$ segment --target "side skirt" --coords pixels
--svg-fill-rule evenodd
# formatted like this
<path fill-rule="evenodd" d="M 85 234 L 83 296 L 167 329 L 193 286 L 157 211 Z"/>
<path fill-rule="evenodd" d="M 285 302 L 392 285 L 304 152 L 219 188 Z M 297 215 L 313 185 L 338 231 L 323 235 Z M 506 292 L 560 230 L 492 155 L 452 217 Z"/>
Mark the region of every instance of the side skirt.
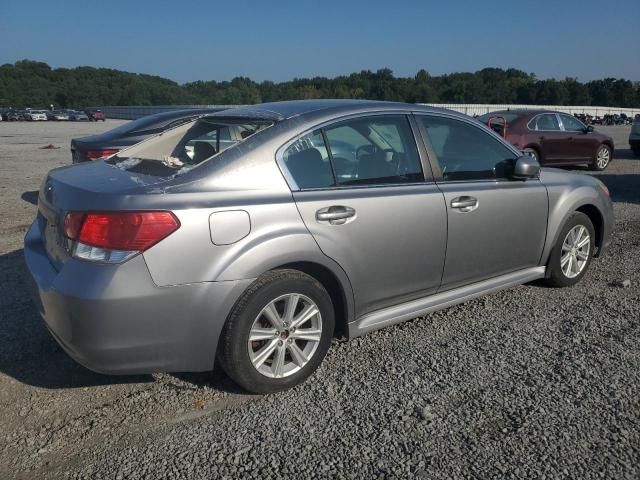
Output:
<path fill-rule="evenodd" d="M 405 321 L 473 299 L 486 294 L 539 279 L 545 277 L 545 266 L 537 266 L 513 272 L 479 282 L 389 307 L 367 314 L 349 324 L 349 338 L 361 336 L 372 331 Z"/>

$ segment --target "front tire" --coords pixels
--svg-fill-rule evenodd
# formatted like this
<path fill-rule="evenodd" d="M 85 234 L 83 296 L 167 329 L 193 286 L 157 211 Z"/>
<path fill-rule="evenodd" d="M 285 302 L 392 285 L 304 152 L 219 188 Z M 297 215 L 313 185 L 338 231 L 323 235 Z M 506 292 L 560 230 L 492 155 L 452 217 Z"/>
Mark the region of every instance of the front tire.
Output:
<path fill-rule="evenodd" d="M 593 163 L 591 165 L 591 169 L 597 171 L 603 171 L 609 164 L 612 158 L 612 149 L 608 146 L 603 144 L 598 147 Z"/>
<path fill-rule="evenodd" d="M 548 285 L 554 287 L 566 287 L 574 285 L 579 282 L 586 273 L 593 257 L 595 246 L 595 232 L 592 222 L 586 214 L 579 212 L 573 212 L 560 232 L 557 242 L 551 253 L 547 267 L 547 276 L 545 280 Z"/>
<path fill-rule="evenodd" d="M 269 393 L 288 389 L 305 381 L 318 367 L 329 349 L 334 330 L 334 311 L 331 299 L 324 287 L 316 279 L 296 270 L 283 269 L 267 272 L 254 281 L 237 302 L 225 323 L 219 344 L 218 357 L 223 368 L 229 377 L 242 388 L 252 393 Z"/>

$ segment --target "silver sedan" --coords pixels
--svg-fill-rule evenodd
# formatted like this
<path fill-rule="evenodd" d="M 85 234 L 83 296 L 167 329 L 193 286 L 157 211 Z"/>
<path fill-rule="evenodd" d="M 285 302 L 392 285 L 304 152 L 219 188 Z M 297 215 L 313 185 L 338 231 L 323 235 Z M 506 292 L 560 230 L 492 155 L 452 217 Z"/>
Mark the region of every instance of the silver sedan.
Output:
<path fill-rule="evenodd" d="M 93 370 L 110 374 L 212 370 L 217 361 L 235 382 L 252 392 L 270 392 L 289 388 L 304 381 L 318 367 L 336 334 L 354 337 L 501 289 L 541 279 L 554 288 L 574 285 L 586 274 L 593 257 L 605 253 L 613 226 L 612 205 L 605 185 L 588 175 L 544 168 L 474 120 L 450 111 L 399 103 L 343 100 L 277 102 L 229 110 L 197 118 L 126 149 L 107 159 L 52 170 L 41 185 L 37 216 L 25 238 L 25 258 L 33 280 L 35 299 L 52 335 L 74 359 Z"/>

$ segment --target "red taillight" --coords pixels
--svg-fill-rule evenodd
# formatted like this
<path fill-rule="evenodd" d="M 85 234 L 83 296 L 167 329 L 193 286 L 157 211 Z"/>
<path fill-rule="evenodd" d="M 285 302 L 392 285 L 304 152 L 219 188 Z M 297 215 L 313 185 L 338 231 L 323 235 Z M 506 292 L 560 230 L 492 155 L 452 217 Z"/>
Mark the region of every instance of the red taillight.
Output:
<path fill-rule="evenodd" d="M 65 232 L 68 237 L 83 244 L 108 250 L 133 251 L 144 251 L 165 238 L 178 229 L 180 225 L 179 221 L 172 212 L 165 211 L 148 211 L 144 212 L 69 212 L 65 219 Z"/>
<path fill-rule="evenodd" d="M 86 152 L 86 157 L 89 159 L 94 159 L 105 158 L 117 153 L 120 150 L 116 149 L 104 149 L 100 150 L 90 150 Z"/>

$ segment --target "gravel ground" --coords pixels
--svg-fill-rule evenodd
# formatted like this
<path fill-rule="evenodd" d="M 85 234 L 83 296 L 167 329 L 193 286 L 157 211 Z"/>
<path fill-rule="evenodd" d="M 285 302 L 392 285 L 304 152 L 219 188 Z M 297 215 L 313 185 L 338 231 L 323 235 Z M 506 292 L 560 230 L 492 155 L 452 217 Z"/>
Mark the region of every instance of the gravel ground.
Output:
<path fill-rule="evenodd" d="M 116 377 L 97 375 L 72 362 L 49 335 L 27 297 L 21 239 L 35 214 L 36 189 L 48 169 L 70 162 L 69 138 L 106 130 L 118 124 L 112 120 L 104 124 L 0 123 L 0 396 L 0 479 L 82 478 L 380 478 L 640 478 L 640 164 L 627 149 L 628 127 L 601 128 L 616 137 L 617 159 L 600 177 L 609 187 L 615 202 L 616 226 L 609 255 L 594 262 L 588 275 L 573 289 L 548 289 L 536 284 L 513 288 L 347 342 L 336 340 L 319 371 L 307 383 L 290 391 L 266 396 L 250 396 L 238 391 L 221 373 Z M 62 148 L 55 150 L 38 149 L 51 143 Z M 631 280 L 630 288 L 621 287 L 622 280 Z"/>

